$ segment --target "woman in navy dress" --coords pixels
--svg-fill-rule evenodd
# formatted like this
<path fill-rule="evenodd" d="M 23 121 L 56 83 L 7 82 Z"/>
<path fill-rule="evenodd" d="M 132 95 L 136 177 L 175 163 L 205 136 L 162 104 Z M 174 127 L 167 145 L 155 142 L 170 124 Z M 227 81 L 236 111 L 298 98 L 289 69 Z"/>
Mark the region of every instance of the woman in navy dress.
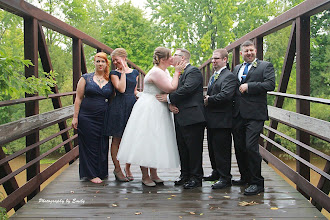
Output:
<path fill-rule="evenodd" d="M 76 97 L 74 105 L 74 113 L 72 123 L 73 128 L 78 129 L 79 153 L 80 158 L 79 165 L 79 170 L 80 178 L 83 179 L 87 178 L 94 183 L 102 183 L 102 180 L 108 176 L 108 162 L 109 142 L 109 138 L 102 134 L 105 114 L 108 108 L 110 99 L 113 92 L 113 87 L 109 78 L 109 61 L 106 53 L 101 52 L 96 54 L 94 58 L 95 72 L 86 74 L 81 77 L 78 83 Z"/>
<path fill-rule="evenodd" d="M 126 170 L 125 168 L 126 177 L 122 172 L 119 161 L 117 159 L 117 155 L 122 136 L 133 107 L 136 101 L 136 96 L 138 93 L 137 88 L 137 84 L 139 73 L 137 70 L 129 68 L 126 61 L 127 53 L 125 49 L 121 48 L 117 48 L 111 53 L 112 63 L 116 66 L 116 70 L 112 70 L 110 73 L 111 81 L 115 89 L 115 96 L 112 101 L 111 106 L 106 114 L 105 125 L 105 135 L 112 136 L 111 151 L 111 155 L 115 168 L 113 172 L 117 181 L 124 182 L 131 181 L 134 179 L 130 170 L 130 164 L 126 164 Z"/>

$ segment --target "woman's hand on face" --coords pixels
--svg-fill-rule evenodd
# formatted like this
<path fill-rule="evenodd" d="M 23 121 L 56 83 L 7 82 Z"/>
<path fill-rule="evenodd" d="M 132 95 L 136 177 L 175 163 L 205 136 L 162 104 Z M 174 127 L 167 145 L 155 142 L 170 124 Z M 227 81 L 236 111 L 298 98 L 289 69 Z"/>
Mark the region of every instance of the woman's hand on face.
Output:
<path fill-rule="evenodd" d="M 120 60 L 122 67 L 122 72 L 120 73 L 126 73 L 127 72 L 129 68 L 125 60 L 123 59 L 125 58 L 121 59 L 121 62 Z"/>
<path fill-rule="evenodd" d="M 175 67 L 176 72 L 182 73 L 184 69 L 185 65 L 184 66 L 184 61 L 180 61 Z"/>
<path fill-rule="evenodd" d="M 75 129 L 77 129 L 78 123 L 78 118 L 73 118 L 72 123 L 72 127 Z"/>

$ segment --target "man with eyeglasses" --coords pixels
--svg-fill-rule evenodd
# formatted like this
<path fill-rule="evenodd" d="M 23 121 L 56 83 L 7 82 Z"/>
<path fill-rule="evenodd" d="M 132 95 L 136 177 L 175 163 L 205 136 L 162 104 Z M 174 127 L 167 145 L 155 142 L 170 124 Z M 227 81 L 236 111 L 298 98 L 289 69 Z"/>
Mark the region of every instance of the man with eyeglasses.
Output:
<path fill-rule="evenodd" d="M 238 89 L 236 91 L 234 103 L 234 119 L 233 132 L 235 152 L 238 165 L 241 176 L 241 179 L 232 181 L 232 185 L 249 185 L 244 192 L 245 195 L 255 195 L 264 191 L 264 179 L 261 174 L 261 166 L 262 158 L 259 152 L 259 146 L 258 142 L 260 134 L 262 131 L 265 120 L 268 120 L 267 101 L 267 91 L 273 91 L 275 88 L 275 74 L 273 65 L 269 62 L 256 59 L 256 49 L 252 41 L 245 41 L 241 46 L 240 54 L 243 57 L 244 63 L 235 66 L 233 72 L 239 81 Z"/>
<path fill-rule="evenodd" d="M 177 49 L 173 57 L 175 65 L 181 62 L 185 65 L 184 72 L 181 74 L 177 90 L 169 94 L 162 94 L 156 95 L 157 99 L 160 101 L 169 103 L 170 109 L 174 114 L 175 127 L 181 167 L 181 173 L 179 178 L 173 183 L 178 186 L 182 184 L 184 189 L 191 189 L 202 186 L 203 169 L 202 168 L 202 157 L 205 122 L 203 99 L 203 78 L 199 69 L 190 64 L 190 54 L 188 50 L 184 49 Z"/>
<path fill-rule="evenodd" d="M 212 189 L 220 189 L 231 186 L 231 150 L 232 140 L 231 136 L 233 104 L 233 100 L 237 84 L 237 80 L 233 73 L 227 68 L 228 57 L 228 53 L 226 49 L 217 49 L 213 52 L 212 61 L 214 73 L 211 77 L 208 85 L 207 94 L 204 99 L 205 111 L 207 126 L 207 135 L 209 155 L 213 172 L 208 176 L 204 177 L 204 180 L 209 181 L 218 181 L 212 185 Z"/>

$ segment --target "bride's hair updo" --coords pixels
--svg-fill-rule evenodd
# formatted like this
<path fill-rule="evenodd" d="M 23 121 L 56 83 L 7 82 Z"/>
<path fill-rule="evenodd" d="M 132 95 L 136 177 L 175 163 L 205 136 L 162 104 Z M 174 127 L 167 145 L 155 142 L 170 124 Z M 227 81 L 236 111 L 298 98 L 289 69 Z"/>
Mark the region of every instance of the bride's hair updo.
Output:
<path fill-rule="evenodd" d="M 167 48 L 163 47 L 157 47 L 154 52 L 153 59 L 153 64 L 157 65 L 161 62 L 160 61 L 162 58 L 167 59 L 169 58 L 171 54 L 171 50 Z"/>

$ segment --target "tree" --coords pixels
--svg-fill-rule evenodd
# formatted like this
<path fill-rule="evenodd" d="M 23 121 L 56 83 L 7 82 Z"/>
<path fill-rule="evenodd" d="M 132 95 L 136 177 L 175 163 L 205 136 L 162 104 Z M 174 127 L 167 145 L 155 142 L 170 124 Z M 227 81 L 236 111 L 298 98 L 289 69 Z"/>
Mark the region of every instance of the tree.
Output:
<path fill-rule="evenodd" d="M 61 0 L 62 4 L 61 8 L 65 16 L 65 22 L 83 32 L 93 37 L 98 40 L 101 40 L 101 27 L 104 23 L 105 19 L 109 14 L 109 9 L 111 9 L 111 5 L 103 0 Z"/>
<path fill-rule="evenodd" d="M 158 24 L 162 37 L 168 46 L 176 48 L 183 47 L 189 50 L 192 56 L 192 62 L 196 62 L 197 66 L 210 57 L 214 49 L 224 47 L 234 40 L 235 36 L 231 29 L 233 28 L 235 15 L 237 11 L 236 4 L 237 0 L 192 0 L 188 1 L 172 0 L 147 0 L 147 7 L 152 10 L 152 21 Z"/>
<path fill-rule="evenodd" d="M 326 98 L 330 96 L 330 65 L 329 67 L 330 59 L 330 36 L 329 38 L 330 26 L 329 22 L 330 18 L 330 11 L 328 10 L 311 17 L 311 67 L 310 71 L 311 79 L 311 95 L 313 96 Z"/>
<path fill-rule="evenodd" d="M 4 11 L 0 9 L 0 46 L 2 50 L 7 52 L 5 53 L 12 57 L 13 55 L 22 57 L 24 56 L 23 35 L 23 20 L 21 17 L 13 15 L 13 14 L 6 11 Z"/>
<path fill-rule="evenodd" d="M 119 5 L 117 5 L 112 8 L 110 13 L 102 27 L 102 41 L 110 47 L 114 49 L 120 47 L 125 48 L 128 54 L 128 59 L 129 59 L 141 68 L 146 71 L 152 66 L 152 56 L 155 48 L 162 45 L 162 40 L 156 26 L 150 21 L 143 17 L 143 11 L 140 9 L 133 6 L 130 1 Z"/>
<path fill-rule="evenodd" d="M 32 94 L 38 92 L 42 94 L 47 94 L 51 91 L 49 87 L 54 85 L 55 81 L 53 80 L 54 74 L 52 73 L 46 73 L 40 72 L 41 77 L 38 79 L 34 77 L 25 78 L 24 73 L 24 66 L 29 66 L 33 64 L 28 60 L 23 60 L 23 52 L 24 48 L 23 39 L 23 19 L 6 11 L 0 10 L 0 20 L 1 18 L 0 29 L 1 33 L 0 38 L 0 44 L 1 48 L 0 53 L 0 84 L 1 88 L 0 95 L 0 100 L 4 100 L 21 98 L 26 93 Z M 47 77 L 42 77 L 43 74 Z"/>
<path fill-rule="evenodd" d="M 55 74 L 52 72 L 48 73 L 44 73 L 45 77 L 41 77 L 37 78 L 33 76 L 27 78 L 17 70 L 21 69 L 24 65 L 28 67 L 34 64 L 29 60 L 24 60 L 17 56 L 11 57 L 6 55 L 4 51 L 0 50 L 0 87 L 2 88 L 0 93 L 0 97 L 7 96 L 11 97 L 11 98 L 15 99 L 19 98 L 22 94 L 26 93 L 31 94 L 38 92 L 45 95 L 51 93 L 50 87 L 54 86 L 56 82 L 54 79 Z"/>
<path fill-rule="evenodd" d="M 267 22 L 278 13 L 278 9 L 279 5 L 278 3 L 275 4 L 276 0 L 250 0 L 248 1 L 238 1 L 237 3 L 238 11 L 237 9 L 235 24 L 237 25 L 233 29 L 234 34 L 236 39 L 238 39 L 248 33 L 257 28 L 263 24 Z"/>

